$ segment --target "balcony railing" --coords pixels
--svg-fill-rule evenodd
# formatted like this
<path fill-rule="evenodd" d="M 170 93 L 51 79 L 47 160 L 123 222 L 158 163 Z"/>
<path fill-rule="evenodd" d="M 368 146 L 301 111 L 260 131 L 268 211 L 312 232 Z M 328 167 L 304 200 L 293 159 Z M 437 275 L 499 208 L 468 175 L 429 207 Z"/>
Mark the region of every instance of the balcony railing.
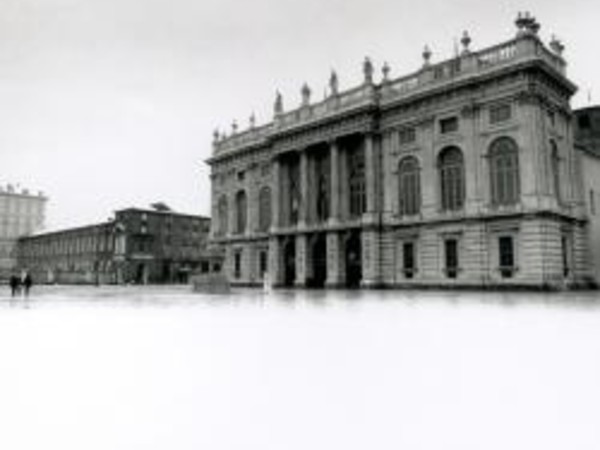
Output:
<path fill-rule="evenodd" d="M 536 60 L 541 61 L 562 75 L 565 75 L 565 62 L 561 56 L 548 50 L 535 34 L 528 34 L 476 52 L 465 51 L 454 58 L 435 64 L 426 63 L 422 68 L 412 74 L 392 80 L 383 80 L 380 85 L 368 82 L 343 92 L 330 95 L 320 102 L 312 104 L 307 103 L 292 111 L 277 114 L 272 122 L 261 127 L 254 127 L 242 132 L 237 132 L 227 137 L 220 137 L 214 143 L 214 155 L 220 155 L 229 151 L 261 143 L 274 134 L 280 132 L 343 113 L 351 109 L 370 104 L 395 102 L 432 88 L 442 86 L 447 83 L 486 73 L 526 61 Z"/>

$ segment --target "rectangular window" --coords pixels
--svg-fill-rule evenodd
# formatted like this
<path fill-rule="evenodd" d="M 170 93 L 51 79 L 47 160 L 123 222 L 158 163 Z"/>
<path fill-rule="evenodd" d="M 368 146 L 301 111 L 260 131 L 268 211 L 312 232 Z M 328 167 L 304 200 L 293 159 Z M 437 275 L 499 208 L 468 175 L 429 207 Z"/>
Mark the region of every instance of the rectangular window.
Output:
<path fill-rule="evenodd" d="M 444 240 L 445 254 L 445 262 L 446 274 L 448 278 L 457 278 L 459 267 L 458 242 L 458 240 L 454 238 Z"/>
<path fill-rule="evenodd" d="M 499 247 L 499 267 L 502 278 L 510 278 L 514 275 L 515 268 L 514 247 L 513 236 L 501 236 L 498 241 Z"/>
<path fill-rule="evenodd" d="M 234 277 L 236 278 L 240 278 L 241 276 L 241 255 L 242 257 L 241 251 L 239 251 L 234 254 Z"/>
<path fill-rule="evenodd" d="M 242 171 L 237 172 L 237 178 L 239 181 L 243 181 L 245 178 L 245 173 L 242 169 Z"/>
<path fill-rule="evenodd" d="M 261 278 L 268 270 L 268 255 L 267 251 L 262 251 L 260 252 L 259 261 L 259 267 Z"/>
<path fill-rule="evenodd" d="M 590 116 L 586 114 L 583 114 L 578 117 L 578 127 L 581 129 L 590 129 L 591 127 L 591 123 Z"/>
<path fill-rule="evenodd" d="M 570 271 L 569 262 L 569 255 L 568 240 L 566 236 L 562 236 L 561 239 L 562 256 L 563 270 L 563 275 L 565 278 L 569 276 Z"/>
<path fill-rule="evenodd" d="M 507 121 L 511 118 L 511 109 L 510 105 L 506 104 L 497 105 L 490 107 L 489 112 L 489 122 L 492 124 L 499 123 Z"/>
<path fill-rule="evenodd" d="M 440 120 L 440 132 L 443 134 L 450 133 L 458 131 L 458 118 L 456 117 L 452 117 Z"/>
<path fill-rule="evenodd" d="M 409 279 L 413 278 L 416 271 L 415 248 L 415 244 L 412 242 L 405 242 L 403 245 L 403 270 L 405 278 Z"/>
<path fill-rule="evenodd" d="M 398 137 L 400 145 L 408 144 L 416 141 L 416 131 L 414 127 L 407 127 L 405 128 L 401 128 L 398 132 Z"/>

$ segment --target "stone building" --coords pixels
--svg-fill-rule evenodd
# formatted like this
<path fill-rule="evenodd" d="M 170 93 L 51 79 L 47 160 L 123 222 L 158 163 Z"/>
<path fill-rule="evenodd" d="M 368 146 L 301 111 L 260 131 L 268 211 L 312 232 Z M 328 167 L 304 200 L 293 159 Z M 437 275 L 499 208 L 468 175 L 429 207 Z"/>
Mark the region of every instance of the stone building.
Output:
<path fill-rule="evenodd" d="M 17 245 L 17 260 L 19 269 L 29 271 L 36 283 L 94 284 L 117 283 L 116 266 L 114 262 L 114 222 L 105 222 L 86 226 L 37 234 L 20 238 Z"/>
<path fill-rule="evenodd" d="M 15 248 L 16 242 L 19 237 L 28 235 L 42 229 L 44 224 L 45 208 L 47 199 L 42 193 L 32 194 L 26 189 L 17 189 L 13 185 L 9 184 L 5 186 L 0 186 L 0 280 L 6 279 L 16 263 Z"/>
<path fill-rule="evenodd" d="M 600 163 L 600 106 L 593 106 L 575 111 L 575 133 L 576 147 L 581 156 L 581 172 L 580 177 L 584 186 L 583 192 L 587 208 L 589 234 L 590 238 L 590 246 L 593 263 L 595 279 L 600 280 Z"/>
<path fill-rule="evenodd" d="M 156 283 L 186 283 L 191 272 L 213 270 L 211 258 L 207 250 L 207 238 L 210 227 L 210 219 L 205 217 L 178 213 L 171 211 L 133 208 L 116 211 L 113 219 L 108 222 L 21 238 L 18 245 L 18 266 L 31 271 L 35 279 L 44 282 L 73 283 L 135 283 L 139 284 Z"/>
<path fill-rule="evenodd" d="M 332 73 L 326 99 L 311 103 L 311 89 L 303 85 L 300 106 L 284 112 L 282 95 L 277 94 L 272 122 L 257 127 L 252 117 L 249 129 L 240 131 L 235 123 L 229 136 L 216 131 L 210 163 L 212 192 L 212 242 L 225 250 L 224 268 L 234 284 L 257 284 L 266 271 L 276 286 L 361 286 L 365 287 L 442 286 L 558 288 L 588 286 L 596 283 L 589 246 L 589 216 L 580 176 L 582 153 L 575 150 L 570 99 L 577 87 L 566 77 L 563 45 L 554 38 L 547 47 L 539 37 L 539 23 L 529 14 L 518 14 L 515 37 L 487 49 L 471 50 L 471 37 L 465 32 L 456 56 L 434 64 L 431 51 L 425 47 L 422 66 L 412 74 L 393 79 L 386 63 L 377 82 L 370 59 L 363 63 L 364 83 L 348 90 L 340 90 L 337 74 Z"/>

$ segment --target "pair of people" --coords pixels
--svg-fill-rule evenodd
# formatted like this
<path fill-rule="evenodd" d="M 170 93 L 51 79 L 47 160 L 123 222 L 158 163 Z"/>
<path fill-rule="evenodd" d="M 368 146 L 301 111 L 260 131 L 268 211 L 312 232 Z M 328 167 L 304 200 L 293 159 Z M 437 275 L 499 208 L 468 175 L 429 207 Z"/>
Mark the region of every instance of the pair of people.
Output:
<path fill-rule="evenodd" d="M 21 287 L 23 287 L 25 296 L 28 297 L 30 289 L 33 283 L 31 275 L 27 272 L 25 272 L 20 279 L 16 274 L 12 274 L 9 280 L 9 284 L 11 289 L 11 296 L 14 297 L 20 293 Z"/>

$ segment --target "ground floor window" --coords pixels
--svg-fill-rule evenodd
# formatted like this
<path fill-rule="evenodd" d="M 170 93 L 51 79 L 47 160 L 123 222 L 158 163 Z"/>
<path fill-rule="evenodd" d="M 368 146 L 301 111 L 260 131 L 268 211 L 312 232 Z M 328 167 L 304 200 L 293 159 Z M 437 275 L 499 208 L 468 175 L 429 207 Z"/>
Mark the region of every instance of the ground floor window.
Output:
<path fill-rule="evenodd" d="M 264 275 L 268 270 L 268 254 L 266 250 L 262 250 L 259 254 L 259 271 L 262 278 Z"/>
<path fill-rule="evenodd" d="M 568 240 L 566 236 L 562 236 L 561 239 L 562 259 L 563 271 L 563 275 L 565 278 L 569 276 L 570 272 L 569 255 Z"/>
<path fill-rule="evenodd" d="M 449 238 L 444 241 L 445 257 L 445 266 L 446 276 L 449 278 L 457 278 L 459 269 L 458 239 L 454 238 Z"/>
<path fill-rule="evenodd" d="M 403 262 L 403 269 L 404 277 L 408 279 L 413 278 L 416 272 L 415 244 L 414 242 L 404 242 L 402 247 L 403 251 L 403 256 L 402 254 Z"/>
<path fill-rule="evenodd" d="M 242 255 L 241 251 L 237 251 L 234 255 L 234 277 L 237 278 L 241 278 L 241 259 Z"/>
<path fill-rule="evenodd" d="M 499 247 L 499 268 L 502 278 L 510 278 L 514 275 L 515 267 L 514 241 L 512 236 L 501 236 L 498 241 Z"/>

